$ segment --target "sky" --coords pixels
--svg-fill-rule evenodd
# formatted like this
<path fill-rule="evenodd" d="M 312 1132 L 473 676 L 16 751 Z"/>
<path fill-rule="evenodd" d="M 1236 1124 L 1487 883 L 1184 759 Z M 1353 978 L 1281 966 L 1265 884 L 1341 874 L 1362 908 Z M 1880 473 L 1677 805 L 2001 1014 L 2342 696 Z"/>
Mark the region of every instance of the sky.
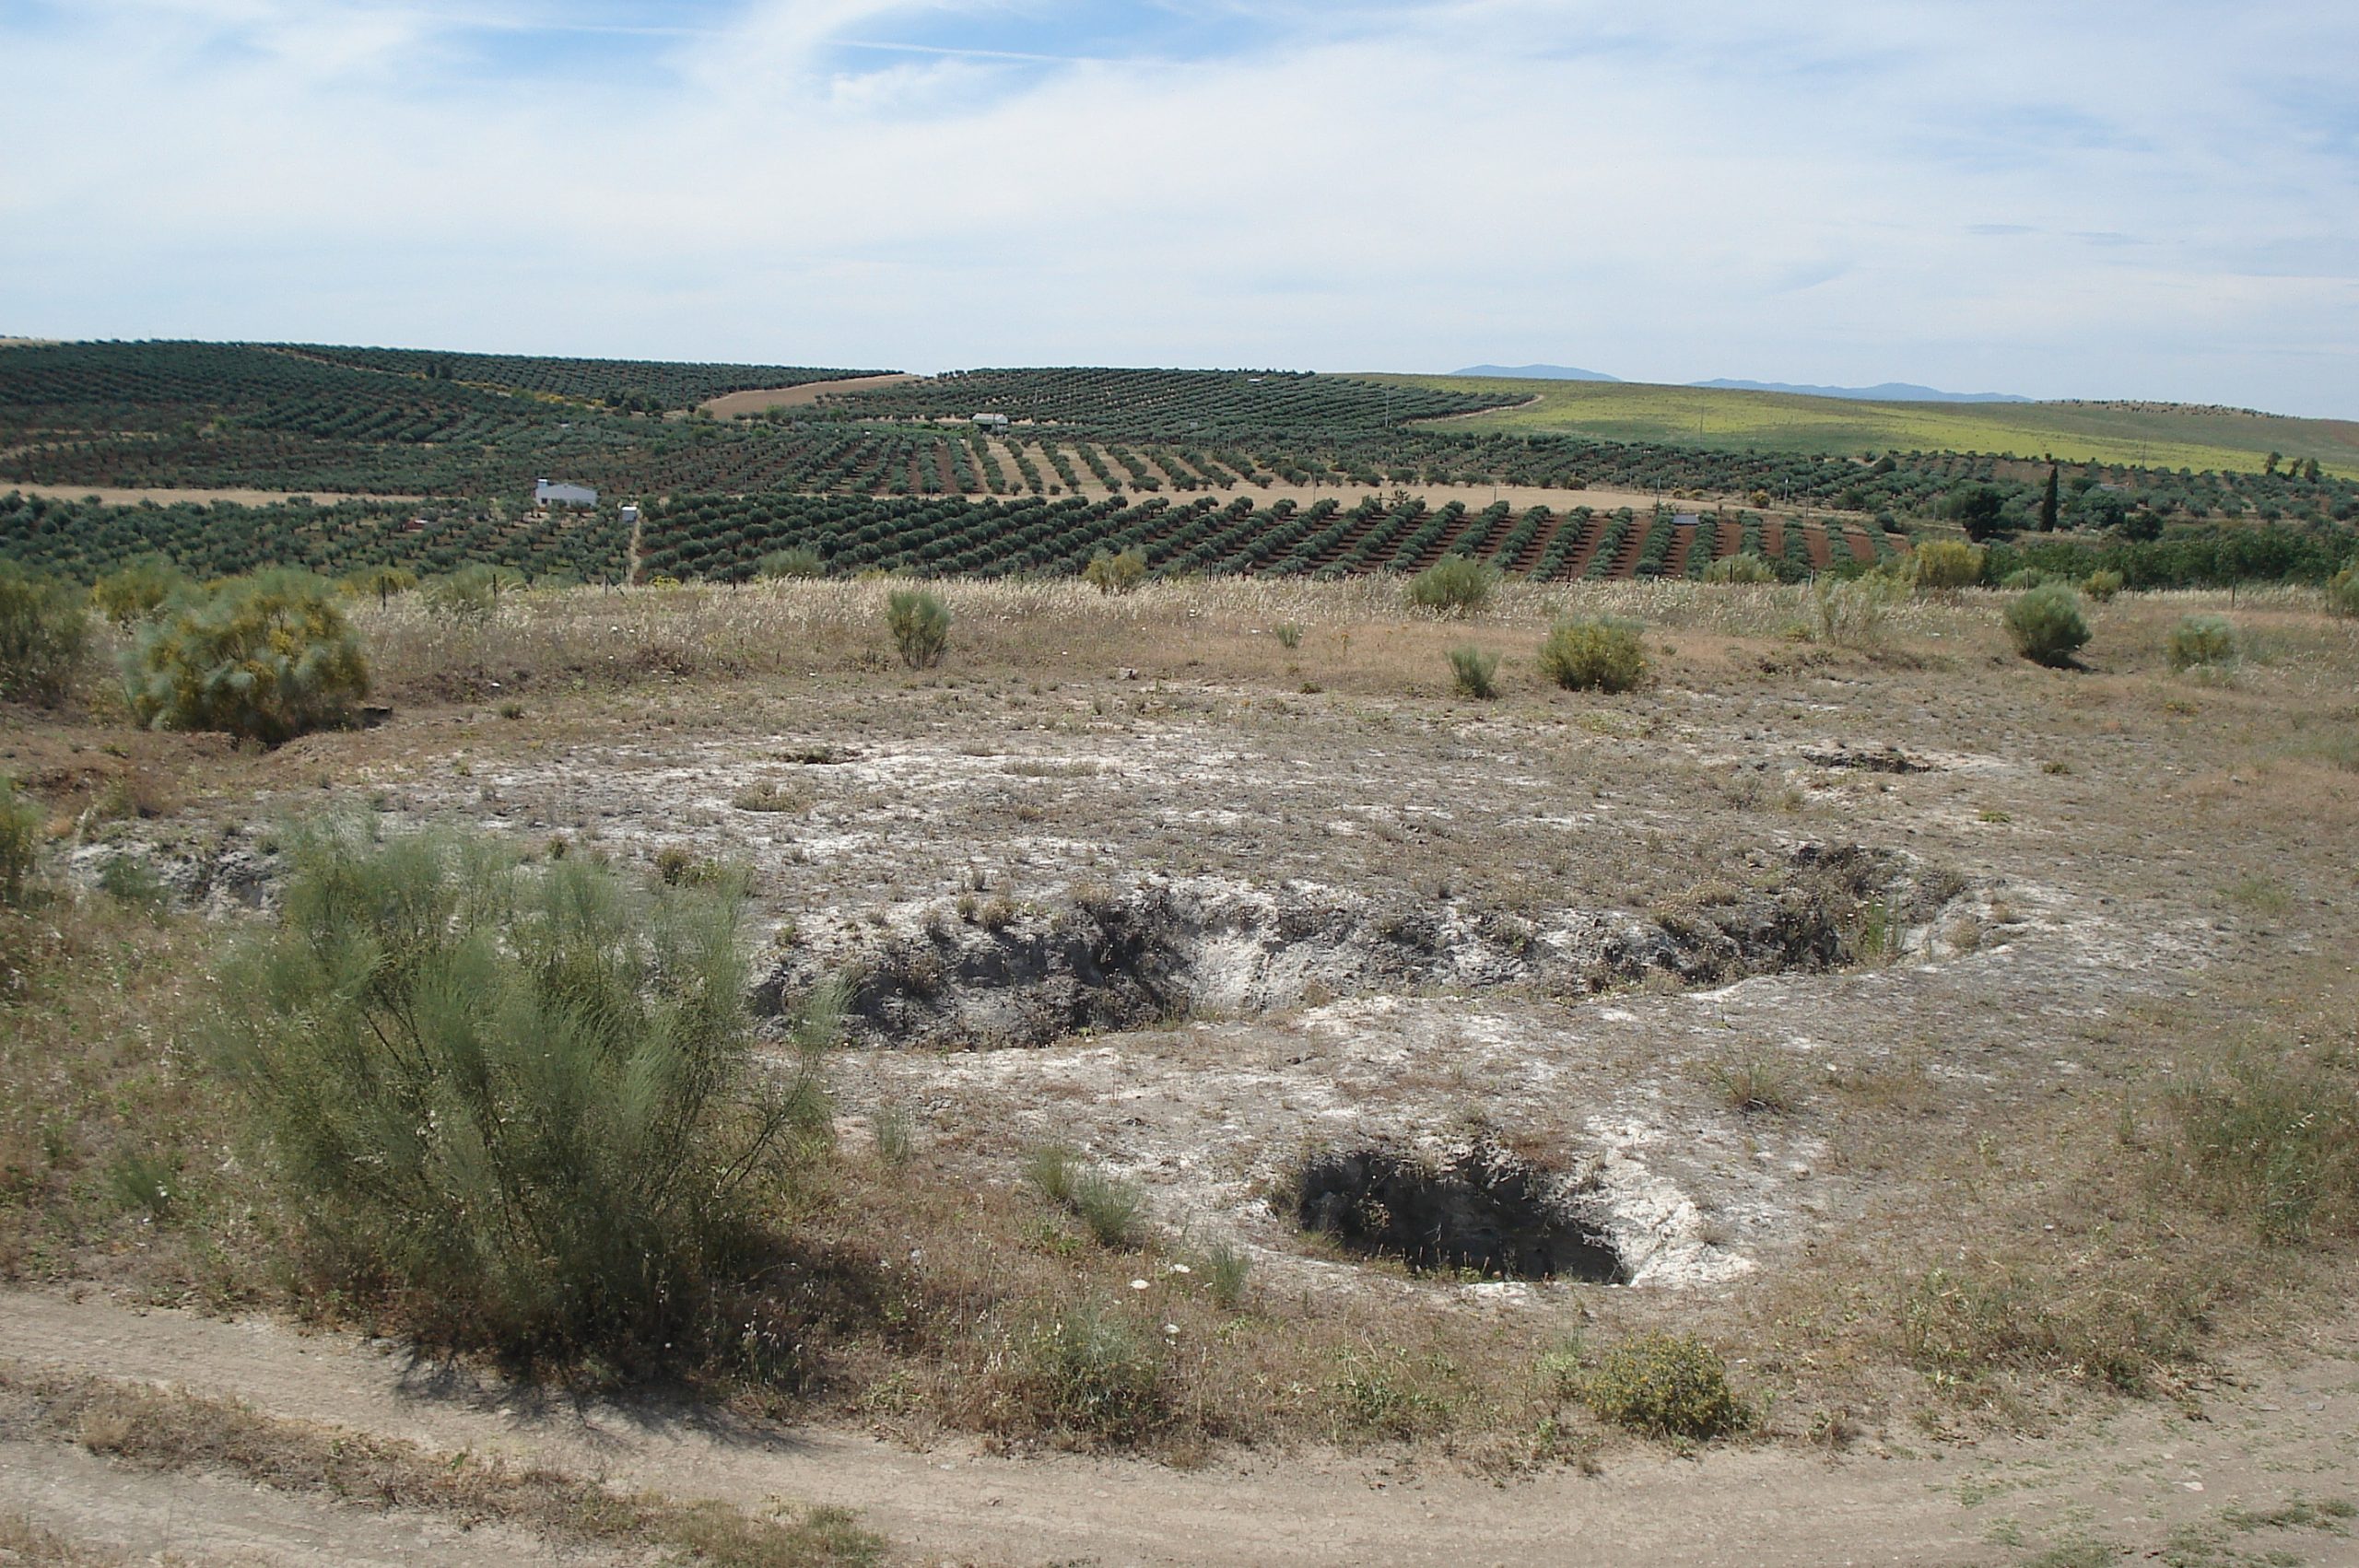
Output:
<path fill-rule="evenodd" d="M 1812 6 L 1562 0 L 1215 0 L 1194 5 L 1029 0 L 0 0 L 0 335 L 252 339 L 916 369 L 1069 363 L 1441 371 L 1477 362 L 1570 364 L 1653 382 L 1730 377 L 1845 385 L 1892 380 L 2046 397 L 2145 397 L 2359 418 L 2359 5 L 2084 0 L 1820 0 Z"/>

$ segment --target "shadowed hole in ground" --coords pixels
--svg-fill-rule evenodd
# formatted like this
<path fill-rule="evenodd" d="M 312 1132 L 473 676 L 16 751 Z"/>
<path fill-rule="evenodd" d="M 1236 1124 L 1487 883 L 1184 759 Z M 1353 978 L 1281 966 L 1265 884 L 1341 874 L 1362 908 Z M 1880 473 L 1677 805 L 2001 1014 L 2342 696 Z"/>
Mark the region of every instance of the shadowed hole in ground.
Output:
<path fill-rule="evenodd" d="M 1595 1284 L 1627 1281 L 1627 1268 L 1604 1226 L 1585 1215 L 1577 1181 L 1496 1147 L 1479 1143 L 1438 1162 L 1402 1151 L 1380 1148 L 1314 1152 L 1303 1161 L 1295 1199 L 1295 1219 L 1305 1230 L 1326 1235 L 1349 1250 L 1399 1258 L 1423 1270 L 1467 1270 L 1489 1277 L 1528 1280 L 1568 1279 Z"/>

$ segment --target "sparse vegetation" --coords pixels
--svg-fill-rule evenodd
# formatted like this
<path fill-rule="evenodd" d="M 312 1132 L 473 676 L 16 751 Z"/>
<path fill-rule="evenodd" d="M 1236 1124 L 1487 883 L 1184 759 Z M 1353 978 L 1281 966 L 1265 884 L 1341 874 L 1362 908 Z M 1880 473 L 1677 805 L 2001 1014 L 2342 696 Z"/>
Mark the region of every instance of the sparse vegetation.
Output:
<path fill-rule="evenodd" d="M 2191 1075 L 2173 1087 L 2165 1103 L 2185 1156 L 2185 1178 L 2210 1207 L 2247 1226 L 2262 1242 L 2282 1246 L 2359 1235 L 2359 1079 L 2348 1061 L 2305 1053 L 2271 1054 L 2247 1050 L 2220 1067 Z"/>
<path fill-rule="evenodd" d="M 25 907 L 35 889 L 43 825 L 40 806 L 18 791 L 11 778 L 0 774 L 0 907 L 14 909 Z"/>
<path fill-rule="evenodd" d="M 1573 617 L 1557 622 L 1542 644 L 1535 659 L 1541 673 L 1566 689 L 1623 693 L 1636 688 L 1645 678 L 1649 669 L 1638 626 L 1626 621 L 1602 617 Z"/>
<path fill-rule="evenodd" d="M 1822 643 L 1859 650 L 1871 650 L 1884 645 L 1887 620 L 1895 602 L 1905 591 L 1896 579 L 1879 574 L 1868 574 L 1848 580 L 1823 578 L 1812 585 L 1811 597 L 1814 635 Z"/>
<path fill-rule="evenodd" d="M 2343 568 L 2328 579 L 2324 586 L 2325 602 L 2330 612 L 2342 617 L 2359 617 L 2359 564 Z"/>
<path fill-rule="evenodd" d="M 70 586 L 27 573 L 12 562 L 0 557 L 0 699 L 54 705 L 64 698 L 85 661 L 88 632 L 84 596 Z"/>
<path fill-rule="evenodd" d="M 2075 591 L 2064 584 L 2048 584 L 2023 594 L 2008 604 L 2001 617 L 2016 650 L 2022 657 L 2049 667 L 2069 667 L 2080 649 L 2088 642 L 2091 633 Z"/>

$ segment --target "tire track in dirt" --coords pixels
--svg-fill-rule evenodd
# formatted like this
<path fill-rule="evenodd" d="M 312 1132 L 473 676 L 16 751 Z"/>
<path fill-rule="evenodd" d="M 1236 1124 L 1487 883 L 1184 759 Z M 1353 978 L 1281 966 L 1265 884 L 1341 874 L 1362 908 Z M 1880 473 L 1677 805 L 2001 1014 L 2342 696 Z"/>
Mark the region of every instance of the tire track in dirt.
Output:
<path fill-rule="evenodd" d="M 1689 1461 L 1645 1450 L 1614 1455 L 1597 1478 L 1559 1470 L 1506 1481 L 1358 1455 L 1244 1453 L 1185 1472 L 1138 1460 L 1055 1455 L 1011 1460 L 960 1445 L 917 1453 L 836 1428 L 754 1429 L 707 1409 L 569 1400 L 504 1385 L 464 1368 L 420 1363 L 381 1342 L 299 1333 L 263 1319 L 224 1321 L 45 1292 L 0 1294 L 0 1356 L 240 1399 L 262 1413 L 398 1437 L 428 1447 L 596 1472 L 613 1485 L 757 1506 L 777 1497 L 851 1507 L 920 1561 L 969 1563 L 1309 1564 L 1752 1564 L 1785 1568 L 1844 1562 L 2014 1562 L 1989 1542 L 2002 1523 L 2036 1533 L 2095 1515 L 2159 1541 L 2165 1529 L 2239 1503 L 2267 1506 L 2296 1490 L 2330 1491 L 2351 1473 L 2359 1398 L 2347 1363 L 2359 1324 L 2344 1321 L 2326 1360 L 2257 1368 L 2197 1420 L 2163 1402 L 2126 1407 L 2041 1444 L 2007 1440 L 1937 1448 L 1922 1457 L 1828 1459 L 1771 1445 L 1719 1449 Z M 83 1483 L 79 1461 L 49 1456 L 7 1470 L 20 1496 L 55 1478 L 51 1495 L 70 1500 Z M 421 1527 L 388 1515 L 383 1529 Z M 191 1499 L 213 1494 L 172 1480 Z"/>

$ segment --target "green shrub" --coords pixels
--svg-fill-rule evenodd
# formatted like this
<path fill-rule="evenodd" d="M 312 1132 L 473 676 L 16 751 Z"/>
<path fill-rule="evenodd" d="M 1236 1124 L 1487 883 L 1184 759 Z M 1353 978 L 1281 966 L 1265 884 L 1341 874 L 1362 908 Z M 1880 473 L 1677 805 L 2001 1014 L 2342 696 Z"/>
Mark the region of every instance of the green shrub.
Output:
<path fill-rule="evenodd" d="M 2329 613 L 2348 617 L 2359 616 L 2359 563 L 2340 569 L 2327 579 L 2323 589 Z"/>
<path fill-rule="evenodd" d="M 2013 591 L 2023 591 L 2044 585 L 2050 580 L 2046 573 L 2036 568 L 2025 567 L 2010 572 L 1998 585 L 2002 589 Z"/>
<path fill-rule="evenodd" d="M 95 882 L 100 891 L 120 905 L 159 913 L 170 902 L 170 890 L 144 858 L 134 853 L 118 853 L 108 859 L 100 868 Z"/>
<path fill-rule="evenodd" d="M 292 1195 L 315 1262 L 336 1287 L 389 1288 L 438 1336 L 523 1355 L 683 1346 L 703 1319 L 710 1287 L 733 1277 L 751 1244 L 748 1185 L 774 1174 L 796 1129 L 825 1125 L 809 1067 L 833 1013 L 818 1006 L 798 1032 L 806 1071 L 786 1082 L 755 1070 L 738 890 L 645 890 L 582 856 L 527 868 L 488 839 L 433 832 L 373 842 L 366 825 L 342 822 L 299 828 L 288 837 L 291 870 L 275 929 L 254 935 L 224 967 L 211 1043 Z"/>
<path fill-rule="evenodd" d="M 1454 688 L 1460 695 L 1485 700 L 1497 696 L 1496 676 L 1500 656 L 1471 645 L 1449 649 L 1447 656 L 1452 671 Z"/>
<path fill-rule="evenodd" d="M 2167 656 L 2173 671 L 2184 671 L 2191 667 L 2232 664 L 2238 652 L 2234 626 L 2224 617 L 2212 614 L 2184 616 L 2173 628 L 2167 639 Z"/>
<path fill-rule="evenodd" d="M 100 577 L 91 589 L 91 601 L 113 626 L 126 628 L 151 616 L 187 583 L 184 574 L 167 557 L 150 555 L 135 559 L 115 572 Z"/>
<path fill-rule="evenodd" d="M 2095 603 L 2107 603 L 2115 597 L 2124 586 L 2124 579 L 2119 572 L 2101 568 L 2090 573 L 2083 583 L 2082 590 L 2085 596 Z"/>
<path fill-rule="evenodd" d="M 1930 1270 L 1908 1284 L 1899 1302 L 1900 1339 L 1909 1363 L 1945 1383 L 1971 1383 L 2010 1368 L 2100 1381 L 2132 1394 L 2149 1388 L 2157 1369 L 2189 1356 L 2199 1342 L 2204 1307 L 2201 1287 L 2184 1273 L 2136 1264 L 2111 1273 L 2088 1273 L 2051 1264 L 2015 1265 L 1977 1258 Z"/>
<path fill-rule="evenodd" d="M 0 907 L 22 908 L 32 900 L 44 819 L 38 804 L 18 791 L 13 780 L 0 775 Z"/>
<path fill-rule="evenodd" d="M 806 546 L 795 546 L 764 554 L 756 564 L 756 577 L 764 580 L 819 579 L 826 577 L 828 571 L 827 562 L 816 550 Z"/>
<path fill-rule="evenodd" d="M 1273 635 L 1282 648 L 1290 651 L 1297 649 L 1301 644 L 1304 629 L 1299 623 L 1285 622 L 1278 624 L 1273 629 Z"/>
<path fill-rule="evenodd" d="M 1146 576 L 1147 559 L 1144 548 L 1133 546 L 1114 555 L 1101 549 L 1096 553 L 1082 571 L 1084 580 L 1107 594 L 1127 593 L 1137 588 Z"/>
<path fill-rule="evenodd" d="M 1711 561 L 1703 571 L 1702 579 L 1708 583 L 1757 585 L 1774 583 L 1778 580 L 1778 573 L 1769 562 L 1755 554 L 1742 553 Z"/>
<path fill-rule="evenodd" d="M 0 560 L 0 698 L 51 705 L 64 699 L 82 664 L 88 645 L 88 623 L 86 596 L 74 587 L 27 573 L 11 561 Z"/>
<path fill-rule="evenodd" d="M 1648 667 L 1638 627 L 1635 623 L 1602 617 L 1576 617 L 1558 621 L 1540 647 L 1536 661 L 1542 673 L 1566 689 L 1594 689 L 1616 694 L 1633 689 L 1646 677 Z"/>
<path fill-rule="evenodd" d="M 1467 614 L 1480 612 L 1487 603 L 1503 574 L 1496 568 L 1461 556 L 1449 556 L 1412 579 L 1408 588 L 1408 599 L 1417 607 L 1447 614 Z"/>
<path fill-rule="evenodd" d="M 1097 1305 L 1075 1309 L 1037 1329 L 1025 1350 L 1023 1380 L 1029 1403 L 1046 1424 L 1114 1440 L 1133 1440 L 1146 1434 L 1166 1419 L 1166 1404 L 1160 1388 L 1161 1352 L 1111 1309 Z"/>
<path fill-rule="evenodd" d="M 886 617 L 888 630 L 903 661 L 912 669 L 924 669 L 938 661 L 946 648 L 951 619 L 949 610 L 936 594 L 921 590 L 896 590 L 888 597 Z"/>
<path fill-rule="evenodd" d="M 1920 589 L 1936 591 L 1950 591 L 1974 585 L 1981 581 L 1987 555 L 1981 547 L 1953 540 L 1938 540 L 1920 544 L 1912 552 L 1907 568 L 1911 580 Z"/>
<path fill-rule="evenodd" d="M 322 580 L 300 571 L 274 570 L 182 593 L 158 617 L 145 624 L 125 660 L 126 692 L 135 717 L 156 729 L 221 731 L 275 745 L 313 730 L 345 724 L 369 691 L 369 676 L 359 643 Z"/>
<path fill-rule="evenodd" d="M 2009 603 L 2001 619 L 2019 655 L 2051 668 L 2070 665 L 2075 653 L 2088 642 L 2091 634 L 2075 591 L 2066 584 L 2051 583 L 2026 592 Z"/>
<path fill-rule="evenodd" d="M 1731 1388 L 1720 1355 L 1693 1336 L 1649 1332 L 1608 1350 L 1582 1383 L 1581 1398 L 1600 1419 L 1646 1435 L 1699 1442 L 1743 1430 L 1753 1422 L 1752 1410 Z"/>

